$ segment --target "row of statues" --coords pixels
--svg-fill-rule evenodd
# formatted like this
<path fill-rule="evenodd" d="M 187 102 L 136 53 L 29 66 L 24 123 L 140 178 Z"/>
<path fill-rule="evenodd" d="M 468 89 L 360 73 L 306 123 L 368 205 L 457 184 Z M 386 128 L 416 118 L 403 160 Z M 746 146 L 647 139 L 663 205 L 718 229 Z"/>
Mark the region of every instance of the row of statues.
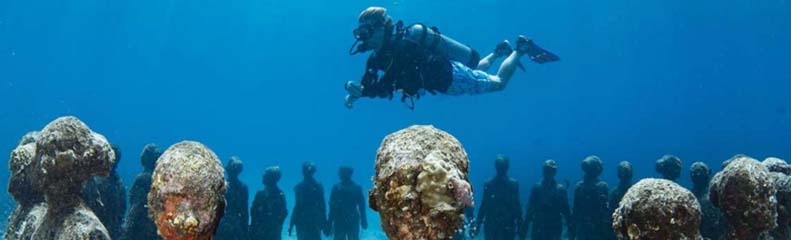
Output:
<path fill-rule="evenodd" d="M 562 239 L 565 225 L 568 239 L 598 240 L 615 239 L 791 239 L 788 232 L 791 200 L 791 167 L 785 161 L 775 158 L 769 158 L 761 162 L 743 155 L 738 155 L 722 164 L 724 169 L 713 177 L 711 169 L 702 162 L 692 163 L 689 174 L 693 184 L 691 192 L 675 183 L 680 176 L 682 162 L 678 157 L 667 155 L 656 161 L 656 170 L 664 179 L 645 179 L 636 184 L 632 184 L 633 171 L 631 163 L 625 161 L 619 163 L 617 170 L 619 184 L 612 190 L 599 178 L 602 172 L 602 160 L 594 155 L 586 158 L 580 163 L 585 177 L 574 186 L 574 200 L 568 201 L 567 184 L 556 182 L 557 163 L 551 159 L 543 163 L 543 179 L 532 186 L 524 214 L 520 205 L 518 181 L 507 176 L 509 161 L 506 156 L 499 156 L 495 161 L 496 176 L 485 183 L 483 196 L 477 216 L 471 225 L 470 235 L 475 237 L 483 227 L 484 239 L 491 240 L 526 238 L 545 240 Z"/>
<path fill-rule="evenodd" d="M 487 240 L 516 239 L 555 240 L 563 239 L 564 225 L 569 240 L 645 239 L 791 239 L 791 166 L 779 158 L 768 158 L 761 162 L 744 155 L 737 155 L 722 163 L 722 169 L 713 176 L 710 168 L 700 161 L 690 166 L 691 191 L 674 182 L 680 177 L 682 162 L 678 157 L 667 155 L 656 161 L 656 170 L 664 179 L 643 179 L 632 185 L 633 169 L 629 162 L 618 163 L 619 185 L 611 190 L 601 178 L 604 163 L 596 156 L 588 156 L 580 163 L 584 176 L 574 187 L 573 200 L 568 199 L 568 184 L 555 181 L 559 165 L 551 159 L 542 164 L 543 179 L 532 186 L 524 212 L 521 207 L 518 182 L 508 176 L 510 161 L 506 156 L 498 156 L 494 163 L 497 175 L 485 183 L 477 215 L 473 211 L 472 188 L 468 181 L 469 160 L 461 144 L 450 134 L 429 126 L 415 126 L 387 135 L 377 153 L 373 188 L 367 194 L 370 207 L 379 213 L 383 230 L 391 239 L 464 239 L 465 228 L 469 228 L 469 237 L 481 235 Z M 121 159 L 121 151 L 74 116 L 53 120 L 42 131 L 26 134 L 11 154 L 9 161 L 10 178 L 8 190 L 18 204 L 9 219 L 4 239 L 100 240 L 107 239 L 239 239 L 280 239 L 288 213 L 285 193 L 277 186 L 282 174 L 278 166 L 266 168 L 262 177 L 264 189 L 258 191 L 248 210 L 248 187 L 238 179 L 244 165 L 238 157 L 231 157 L 224 166 L 213 151 L 199 142 L 187 141 L 176 143 L 163 152 L 154 144 L 145 145 L 140 157 L 144 170 L 137 175 L 129 192 L 127 209 L 126 192 L 115 168 Z M 332 187 L 329 200 L 325 202 L 323 186 L 313 177 L 318 168 L 311 161 L 302 165 L 303 180 L 294 187 L 295 203 L 286 231 L 300 239 L 321 239 L 323 235 L 345 240 L 359 238 L 359 228 L 367 228 L 365 192 L 352 179 L 352 167 L 341 167 L 338 172 L 340 181 Z"/>
<path fill-rule="evenodd" d="M 256 193 L 252 205 L 248 207 L 248 187 L 237 178 L 243 170 L 243 162 L 237 157 L 231 157 L 224 166 L 209 148 L 197 142 L 186 141 L 175 144 L 163 152 L 156 144 L 147 144 L 140 155 L 143 171 L 136 176 L 128 194 L 116 168 L 122 156 L 120 150 L 75 117 L 62 117 L 53 121 L 42 130 L 26 134 L 11 155 L 9 165 L 11 176 L 8 190 L 18 204 L 10 217 L 4 238 L 8 240 L 25 239 L 129 239 L 280 239 L 283 225 L 288 214 L 284 192 L 278 186 L 282 171 L 276 166 L 267 168 L 261 178 L 265 188 Z M 353 168 L 344 166 L 339 169 L 340 182 L 334 185 L 330 194 L 328 215 L 322 184 L 313 177 L 317 169 L 315 163 L 307 162 L 302 166 L 303 180 L 294 189 L 296 201 L 288 227 L 288 235 L 295 234 L 300 239 L 321 239 L 322 234 L 339 239 L 359 239 L 359 227 L 367 228 L 366 205 L 362 188 L 352 180 Z"/>

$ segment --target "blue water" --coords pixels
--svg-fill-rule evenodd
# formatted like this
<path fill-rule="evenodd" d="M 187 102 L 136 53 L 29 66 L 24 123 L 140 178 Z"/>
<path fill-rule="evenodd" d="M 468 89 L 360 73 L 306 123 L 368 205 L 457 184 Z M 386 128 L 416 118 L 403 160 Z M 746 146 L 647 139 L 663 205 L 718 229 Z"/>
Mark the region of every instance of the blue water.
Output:
<path fill-rule="evenodd" d="M 153 142 L 165 147 L 184 139 L 206 143 L 224 160 L 236 154 L 246 163 L 242 177 L 253 192 L 261 189 L 261 173 L 266 166 L 280 165 L 286 174 L 280 184 L 287 191 L 289 204 L 294 204 L 290 189 L 300 180 L 299 167 L 303 160 L 315 161 L 326 189 L 336 182 L 336 168 L 342 164 L 355 166 L 355 179 L 365 187 L 370 187 L 376 149 L 384 135 L 413 124 L 432 124 L 453 134 L 463 143 L 472 160 L 470 178 L 476 190 L 482 189 L 482 182 L 493 175 L 492 159 L 500 152 L 512 157 L 512 176 L 520 181 L 523 201 L 527 199 L 527 187 L 540 178 L 540 163 L 552 157 L 560 166 L 558 178 L 576 181 L 580 178 L 579 162 L 588 154 L 597 154 L 606 162 L 604 179 L 615 186 L 614 168 L 620 160 L 633 161 L 636 177 L 654 177 L 653 162 L 666 152 L 680 156 L 686 165 L 702 160 L 717 169 L 720 162 L 740 152 L 761 159 L 768 156 L 791 158 L 791 60 L 791 3 L 787 0 L 698 0 L 628 1 L 559 0 L 547 1 L 500 0 L 283 1 L 263 0 L 148 0 L 82 1 L 0 0 L 0 152 L 9 153 L 25 132 L 40 128 L 58 116 L 75 115 L 122 148 L 124 158 L 118 170 L 128 186 L 140 168 L 137 157 L 145 143 Z M 445 34 L 487 53 L 498 42 L 524 33 L 563 57 L 561 62 L 541 65 L 526 62 L 527 72 L 518 72 L 504 92 L 471 97 L 432 96 L 421 99 L 413 112 L 396 100 L 362 100 L 351 111 L 343 107 L 343 82 L 360 78 L 366 56 L 348 56 L 357 14 L 369 5 L 385 6 L 396 19 L 438 26 Z M 6 193 L 0 195 L 4 214 L 14 205 Z M 371 227 L 367 236 L 377 236 L 376 214 L 370 211 Z M 0 185 L 7 185 L 8 171 L 0 170 Z M 688 187 L 686 166 L 681 183 Z"/>

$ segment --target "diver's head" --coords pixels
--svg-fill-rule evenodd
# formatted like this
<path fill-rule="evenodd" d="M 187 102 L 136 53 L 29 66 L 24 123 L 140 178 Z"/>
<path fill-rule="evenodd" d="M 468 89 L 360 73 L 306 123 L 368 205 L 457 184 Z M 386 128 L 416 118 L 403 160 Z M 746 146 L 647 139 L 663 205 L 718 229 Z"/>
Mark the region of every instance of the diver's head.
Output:
<path fill-rule="evenodd" d="M 682 161 L 677 157 L 673 155 L 666 155 L 656 161 L 656 171 L 661 174 L 664 178 L 668 180 L 675 181 L 680 176 L 682 165 Z"/>
<path fill-rule="evenodd" d="M 632 179 L 633 175 L 633 169 L 631 163 L 627 161 L 623 161 L 619 163 L 617 170 L 617 174 L 619 179 L 623 182 L 629 181 Z"/>
<path fill-rule="evenodd" d="M 302 163 L 302 173 L 305 178 L 308 178 L 313 177 L 316 171 L 316 167 L 314 162 L 309 161 Z"/>
<path fill-rule="evenodd" d="M 704 188 L 708 186 L 710 181 L 711 171 L 709 167 L 705 163 L 701 162 L 696 162 L 691 165 L 690 172 L 690 176 L 694 186 L 697 188 L 703 187 Z"/>
<path fill-rule="evenodd" d="M 552 179 L 556 176 L 557 170 L 557 163 L 553 160 L 549 159 L 551 160 L 546 160 L 543 165 L 543 175 L 545 179 Z"/>
<path fill-rule="evenodd" d="M 348 166 L 343 166 L 339 168 L 339 176 L 341 180 L 342 181 L 346 182 L 351 181 L 351 179 L 353 172 L 353 168 Z"/>
<path fill-rule="evenodd" d="M 271 187 L 276 186 L 277 182 L 280 180 L 281 176 L 281 171 L 279 167 L 280 166 L 273 166 L 265 169 L 263 176 L 263 184 L 268 187 Z"/>
<path fill-rule="evenodd" d="M 392 28 L 392 19 L 387 14 L 387 10 L 382 7 L 370 7 L 361 12 L 358 18 L 358 27 L 353 32 L 356 41 L 362 44 L 355 49 L 352 46 L 353 53 L 364 52 L 370 50 L 378 50 L 383 47 L 385 40 L 385 34 L 387 30 Z"/>
<path fill-rule="evenodd" d="M 588 156 L 583 160 L 582 165 L 581 167 L 584 173 L 586 178 L 598 178 L 601 174 L 603 170 L 603 166 L 602 168 L 603 163 L 601 159 L 599 157 L 595 156 Z"/>
<path fill-rule="evenodd" d="M 232 156 L 227 162 L 225 168 L 225 169 L 227 173 L 230 178 L 237 178 L 243 170 L 243 163 L 238 156 Z"/>
<path fill-rule="evenodd" d="M 510 159 L 506 156 L 501 154 L 496 157 L 495 162 L 495 168 L 498 176 L 503 176 L 507 175 L 507 171 L 508 173 Z"/>

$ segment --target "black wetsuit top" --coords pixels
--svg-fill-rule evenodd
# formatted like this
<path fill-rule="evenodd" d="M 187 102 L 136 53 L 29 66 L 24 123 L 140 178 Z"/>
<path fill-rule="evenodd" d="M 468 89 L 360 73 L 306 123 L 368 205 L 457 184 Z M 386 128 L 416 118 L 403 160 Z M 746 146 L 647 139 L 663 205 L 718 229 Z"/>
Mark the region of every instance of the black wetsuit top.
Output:
<path fill-rule="evenodd" d="M 433 94 L 437 92 L 445 93 L 452 83 L 452 66 L 450 60 L 441 54 L 437 54 L 432 50 L 402 36 L 404 31 L 397 31 L 389 39 L 381 49 L 371 54 L 367 61 L 365 73 L 362 78 L 361 83 L 363 87 L 362 96 L 373 98 L 385 98 L 392 99 L 394 90 L 403 93 L 402 101 L 410 97 L 419 97 L 419 90 L 423 89 Z M 379 71 L 384 72 L 383 76 L 379 77 Z"/>

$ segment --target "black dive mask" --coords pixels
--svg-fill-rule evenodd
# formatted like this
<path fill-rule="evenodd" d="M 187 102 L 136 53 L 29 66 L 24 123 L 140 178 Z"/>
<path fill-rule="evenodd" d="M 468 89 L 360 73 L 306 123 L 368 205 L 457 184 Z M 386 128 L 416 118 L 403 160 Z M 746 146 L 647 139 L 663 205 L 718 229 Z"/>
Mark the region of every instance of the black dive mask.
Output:
<path fill-rule="evenodd" d="M 367 23 L 362 23 L 357 28 L 353 30 L 353 34 L 356 40 L 353 44 L 349 51 L 350 55 L 354 55 L 358 53 L 364 52 L 369 50 L 365 45 L 366 41 L 371 38 L 374 32 L 374 25 Z"/>
<path fill-rule="evenodd" d="M 369 39 L 372 35 L 374 31 L 374 29 L 373 25 L 366 23 L 362 23 L 357 28 L 353 30 L 353 34 L 356 40 L 363 41 L 365 41 Z"/>

